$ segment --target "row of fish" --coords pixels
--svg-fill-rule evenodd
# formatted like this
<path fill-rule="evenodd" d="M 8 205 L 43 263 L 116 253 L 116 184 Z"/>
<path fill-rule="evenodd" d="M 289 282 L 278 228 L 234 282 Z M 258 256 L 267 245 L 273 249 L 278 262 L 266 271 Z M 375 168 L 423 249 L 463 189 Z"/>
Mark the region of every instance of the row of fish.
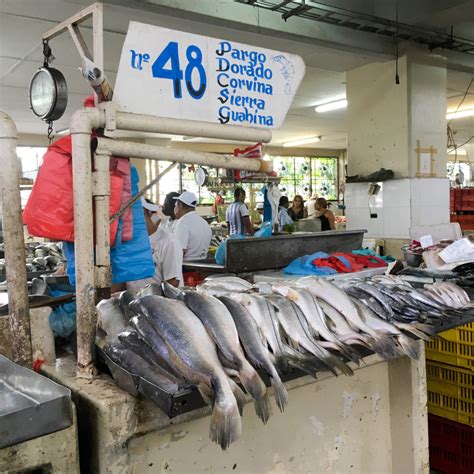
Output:
<path fill-rule="evenodd" d="M 54 271 L 58 266 L 61 263 L 65 260 L 61 250 L 56 243 L 45 243 L 47 244 L 35 245 L 29 245 L 25 246 L 26 258 L 25 264 L 28 272 Z M 0 274 L 5 273 L 6 266 L 5 263 L 5 259 L 1 258 L 0 261 Z"/>
<path fill-rule="evenodd" d="M 236 277 L 208 279 L 195 289 L 177 289 L 168 285 L 150 285 L 135 296 L 125 291 L 117 297 L 102 301 L 97 305 L 98 323 L 108 342 L 104 350 L 113 361 L 127 370 L 146 379 L 172 394 L 190 386 L 196 387 L 204 399 L 212 408 L 210 437 L 225 450 L 241 434 L 241 417 L 245 396 L 238 382 L 254 400 L 256 413 L 265 424 L 273 412 L 264 379 L 269 379 L 278 408 L 283 412 L 288 402 L 288 395 L 280 375 L 289 370 L 298 369 L 315 377 L 318 370 L 352 375 L 351 361 L 358 364 L 364 355 L 374 352 L 388 360 L 405 354 L 413 358 L 418 358 L 419 345 L 415 339 L 428 339 L 434 335 L 433 322 L 472 311 L 467 294 L 459 287 L 450 283 L 439 283 L 417 290 L 396 277 L 380 277 L 369 280 L 351 280 L 340 287 L 324 279 L 309 276 L 292 282 L 284 281 L 255 285 Z"/>

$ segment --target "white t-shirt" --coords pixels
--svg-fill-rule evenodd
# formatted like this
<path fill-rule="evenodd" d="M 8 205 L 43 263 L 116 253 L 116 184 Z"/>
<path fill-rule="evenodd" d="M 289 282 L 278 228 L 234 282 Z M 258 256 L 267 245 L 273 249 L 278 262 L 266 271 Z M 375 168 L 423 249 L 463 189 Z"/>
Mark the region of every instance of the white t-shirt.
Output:
<path fill-rule="evenodd" d="M 161 283 L 174 278 L 178 279 L 181 287 L 183 285 L 182 264 L 182 251 L 179 244 L 166 229 L 159 226 L 156 232 L 149 236 L 155 269 L 155 273 L 153 277 L 136 281 L 127 282 L 127 289 L 132 292 L 136 292 L 150 283 Z"/>
<path fill-rule="evenodd" d="M 174 234 L 180 244 L 182 249 L 185 251 L 183 260 L 185 261 L 206 259 L 212 236 L 212 232 L 210 227 L 204 219 L 198 215 L 195 211 L 192 211 L 187 213 L 178 220 L 175 227 Z"/>
<path fill-rule="evenodd" d="M 164 216 L 160 224 L 160 227 L 162 227 L 168 231 L 169 233 L 173 234 L 174 232 L 177 221 L 176 219 L 172 219 L 168 216 Z"/>
<path fill-rule="evenodd" d="M 316 201 L 316 199 L 310 199 L 304 203 L 305 208 L 306 207 L 308 215 L 308 218 L 316 218 L 317 216 L 317 212 L 315 208 Z"/>

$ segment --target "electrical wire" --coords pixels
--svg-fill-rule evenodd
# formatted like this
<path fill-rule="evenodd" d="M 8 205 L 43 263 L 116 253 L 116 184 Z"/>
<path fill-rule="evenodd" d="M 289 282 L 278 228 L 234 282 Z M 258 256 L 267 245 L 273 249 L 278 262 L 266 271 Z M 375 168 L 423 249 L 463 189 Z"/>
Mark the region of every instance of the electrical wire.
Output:
<path fill-rule="evenodd" d="M 472 77 L 467 88 L 460 103 L 458 105 L 454 112 L 455 113 L 457 112 L 465 100 L 474 81 L 474 77 L 473 79 Z M 452 119 L 448 122 L 448 126 L 450 125 L 453 119 Z"/>
<path fill-rule="evenodd" d="M 394 38 L 396 53 L 396 61 L 395 65 L 396 71 L 395 78 L 395 82 L 398 86 L 400 84 L 398 64 L 399 62 L 399 44 L 398 46 L 399 39 L 398 41 L 399 33 L 399 15 L 398 0 L 396 0 L 395 7 L 396 5 L 396 34 Z"/>

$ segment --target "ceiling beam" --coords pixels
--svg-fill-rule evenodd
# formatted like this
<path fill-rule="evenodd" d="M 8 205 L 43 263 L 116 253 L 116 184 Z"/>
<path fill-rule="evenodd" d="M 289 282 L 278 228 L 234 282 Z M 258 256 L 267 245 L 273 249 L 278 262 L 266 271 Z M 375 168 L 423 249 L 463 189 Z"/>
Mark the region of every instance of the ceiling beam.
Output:
<path fill-rule="evenodd" d="M 103 0 L 104 4 L 117 5 L 151 11 L 181 18 L 223 26 L 243 31 L 249 31 L 307 43 L 349 52 L 369 55 L 377 59 L 384 60 L 392 58 L 394 53 L 393 40 L 384 38 L 375 38 L 372 34 L 362 31 L 353 31 L 322 23 L 317 24 L 309 19 L 293 17 L 287 22 L 283 21 L 280 13 L 232 0 L 201 0 L 197 2 L 186 0 Z"/>

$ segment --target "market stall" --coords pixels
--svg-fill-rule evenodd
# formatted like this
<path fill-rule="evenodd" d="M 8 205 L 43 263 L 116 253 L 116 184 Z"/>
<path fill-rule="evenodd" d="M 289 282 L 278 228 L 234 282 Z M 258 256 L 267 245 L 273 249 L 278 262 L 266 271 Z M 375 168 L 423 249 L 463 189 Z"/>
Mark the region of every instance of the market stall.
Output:
<path fill-rule="evenodd" d="M 365 230 L 334 231 L 287 234 L 277 232 L 270 237 L 227 240 L 224 266 L 206 261 L 185 263 L 185 268 L 206 274 L 225 273 L 244 277 L 210 277 L 194 290 L 151 285 L 138 294 L 112 294 L 114 254 L 126 239 L 111 224 L 118 219 L 123 233 L 125 208 L 141 215 L 137 173 L 129 172 L 131 201 L 111 214 L 112 188 L 111 159 L 161 160 L 266 174 L 272 164 L 260 158 L 226 155 L 120 140 L 115 132 L 164 133 L 264 143 L 271 141 L 270 127 L 281 124 L 304 73 L 304 62 L 297 56 L 132 22 L 124 46 L 114 102 L 96 85 L 96 106 L 75 111 L 70 125 L 73 187 L 73 253 L 77 326 L 77 354 L 58 353 L 58 362 L 48 359 L 41 369 L 45 377 L 70 390 L 78 411 L 81 465 L 86 469 L 99 472 L 210 471 L 268 471 L 425 472 L 429 470 L 424 342 L 445 330 L 474 320 L 473 307 L 459 281 L 440 282 L 435 279 L 425 288 L 400 276 L 384 275 L 387 267 L 350 272 L 344 275 L 300 278 L 281 271 L 294 261 L 307 256 L 311 266 L 318 259 L 347 258 L 361 248 Z M 8 175 L 2 196 L 9 207 L 4 216 L 11 359 L 31 367 L 33 352 L 26 270 L 16 166 L 14 124 L 4 113 L 0 115 Z M 224 61 L 251 54 L 267 74 L 272 93 L 252 91 L 271 96 L 250 120 L 208 101 L 198 102 L 211 82 L 216 94 L 222 93 L 222 78 L 215 77 Z M 187 50 L 186 82 L 176 76 L 171 94 L 157 94 L 155 78 L 170 79 L 163 67 L 178 46 Z M 44 41 L 69 30 L 80 50 L 85 45 L 77 36 L 76 22 L 101 10 L 96 4 L 43 35 Z M 94 24 L 96 69 L 102 69 L 101 28 Z M 151 56 L 157 57 L 154 76 L 140 73 Z M 202 54 L 208 54 L 219 68 L 201 65 Z M 68 398 L 67 411 L 72 424 L 73 412 Z M 167 117 L 153 115 L 164 106 Z M 135 51 L 137 43 L 147 56 Z M 63 423 L 50 430 L 67 429 Z M 189 107 L 182 107 L 182 92 Z M 67 462 L 74 463 L 74 451 Z M 131 258 L 124 265 L 134 266 Z"/>

